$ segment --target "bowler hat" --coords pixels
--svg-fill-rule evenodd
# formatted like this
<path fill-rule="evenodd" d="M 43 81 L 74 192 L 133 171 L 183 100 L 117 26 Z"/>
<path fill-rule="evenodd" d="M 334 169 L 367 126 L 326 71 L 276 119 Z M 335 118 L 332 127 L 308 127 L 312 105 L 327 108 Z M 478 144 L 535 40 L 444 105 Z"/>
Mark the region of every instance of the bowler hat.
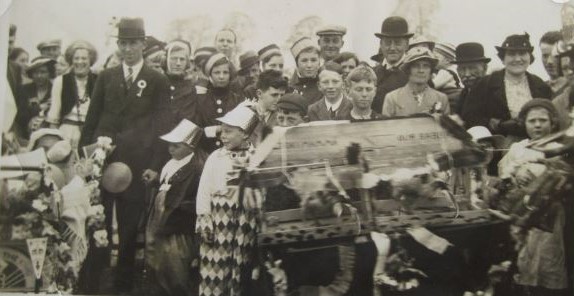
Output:
<path fill-rule="evenodd" d="M 238 73 L 242 75 L 247 73 L 250 68 L 254 65 L 258 64 L 259 62 L 259 58 L 257 54 L 253 51 L 248 51 L 239 56 L 240 68 L 238 72 Z"/>
<path fill-rule="evenodd" d="M 457 56 L 453 62 L 455 64 L 459 64 L 473 62 L 483 62 L 487 63 L 491 61 L 491 59 L 484 56 L 484 50 L 483 46 L 479 43 L 473 42 L 469 42 L 467 43 L 463 43 L 457 46 L 455 51 Z"/>
<path fill-rule="evenodd" d="M 379 38 L 386 37 L 400 37 L 409 38 L 413 36 L 413 33 L 409 33 L 407 21 L 403 17 L 397 16 L 392 16 L 385 19 L 382 24 L 380 33 L 375 33 L 375 36 Z"/>
<path fill-rule="evenodd" d="M 144 22 L 142 18 L 121 18 L 118 24 L 118 34 L 116 37 L 119 39 L 145 39 L 146 37 L 144 26 Z"/>

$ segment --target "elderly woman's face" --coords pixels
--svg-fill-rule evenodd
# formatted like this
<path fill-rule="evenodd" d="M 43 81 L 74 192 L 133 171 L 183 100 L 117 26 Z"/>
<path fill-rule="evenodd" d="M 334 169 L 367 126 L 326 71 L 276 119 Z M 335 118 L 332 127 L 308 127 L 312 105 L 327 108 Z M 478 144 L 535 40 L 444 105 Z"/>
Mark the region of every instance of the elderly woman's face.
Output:
<path fill-rule="evenodd" d="M 73 71 L 76 75 L 81 76 L 88 74 L 90 70 L 90 58 L 89 51 L 86 49 L 80 48 L 82 49 L 77 49 L 74 53 L 72 60 L 72 67 Z"/>
<path fill-rule="evenodd" d="M 230 81 L 230 72 L 229 65 L 228 63 L 217 66 L 213 67 L 213 68 L 210 75 L 212 82 L 215 87 L 227 87 Z"/>
<path fill-rule="evenodd" d="M 531 61 L 531 57 L 529 52 L 525 50 L 509 50 L 511 49 L 505 51 L 503 62 L 506 70 L 510 73 L 515 75 L 519 75 L 524 74 L 529 66 Z"/>
<path fill-rule="evenodd" d="M 527 114 L 525 120 L 525 125 L 528 136 L 530 139 L 535 140 L 539 139 L 551 133 L 552 131 L 552 123 L 549 111 L 546 109 L 541 107 L 537 107 L 531 109 Z"/>
<path fill-rule="evenodd" d="M 431 79 L 432 69 L 432 65 L 430 61 L 424 60 L 419 60 L 414 62 L 410 65 L 410 69 L 409 82 L 422 84 L 427 83 Z"/>

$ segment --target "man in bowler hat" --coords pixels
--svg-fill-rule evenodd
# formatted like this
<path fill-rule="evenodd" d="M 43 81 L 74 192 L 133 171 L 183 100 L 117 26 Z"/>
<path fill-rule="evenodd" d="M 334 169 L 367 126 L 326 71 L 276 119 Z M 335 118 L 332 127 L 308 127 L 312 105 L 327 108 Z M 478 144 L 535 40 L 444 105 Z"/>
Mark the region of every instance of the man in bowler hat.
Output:
<path fill-rule="evenodd" d="M 118 193 L 102 192 L 108 227 L 111 226 L 113 201 L 116 205 L 119 240 L 119 248 L 115 284 L 118 293 L 129 293 L 132 288 L 138 225 L 146 203 L 146 184 L 157 179 L 158 172 L 168 159 L 167 144 L 160 141 L 159 136 L 169 131 L 169 85 L 166 77 L 144 64 L 143 51 L 146 45 L 146 39 L 143 18 L 122 18 L 118 25 L 117 44 L 123 60 L 122 65 L 105 70 L 99 75 L 94 88 L 80 143 L 81 146 L 93 143 L 101 136 L 111 137 L 116 148 L 108 158 L 110 162 L 122 162 L 128 165 L 134 177 L 132 182 L 124 192 Z"/>
<path fill-rule="evenodd" d="M 404 56 L 408 48 L 409 40 L 413 35 L 413 33 L 409 33 L 407 20 L 399 16 L 392 16 L 385 19 L 383 22 L 380 33 L 375 33 L 375 36 L 380 39 L 380 48 L 379 50 L 382 55 L 383 59 L 381 63 L 374 67 L 374 70 L 377 75 L 377 92 L 372 104 L 372 109 L 379 113 L 382 109 L 383 103 L 386 94 L 407 84 L 407 75 L 399 69 L 403 62 Z"/>
<path fill-rule="evenodd" d="M 464 85 L 464 87 L 460 94 L 456 106 L 451 106 L 451 107 L 455 113 L 460 115 L 467 96 L 472 88 L 477 82 L 481 78 L 487 74 L 488 64 L 491 59 L 484 56 L 484 48 L 480 43 L 472 42 L 462 43 L 456 47 L 456 59 L 452 62 L 457 65 L 457 72 Z"/>

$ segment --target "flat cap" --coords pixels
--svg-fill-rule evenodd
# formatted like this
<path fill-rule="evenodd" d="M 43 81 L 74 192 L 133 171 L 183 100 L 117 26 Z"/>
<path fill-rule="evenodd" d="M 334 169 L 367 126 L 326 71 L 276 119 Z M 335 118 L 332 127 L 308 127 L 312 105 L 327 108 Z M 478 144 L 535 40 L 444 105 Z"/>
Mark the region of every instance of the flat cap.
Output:
<path fill-rule="evenodd" d="M 320 27 L 316 33 L 316 35 L 320 36 L 325 35 L 339 35 L 343 36 L 346 34 L 347 30 L 345 27 L 336 25 L 327 25 Z"/>

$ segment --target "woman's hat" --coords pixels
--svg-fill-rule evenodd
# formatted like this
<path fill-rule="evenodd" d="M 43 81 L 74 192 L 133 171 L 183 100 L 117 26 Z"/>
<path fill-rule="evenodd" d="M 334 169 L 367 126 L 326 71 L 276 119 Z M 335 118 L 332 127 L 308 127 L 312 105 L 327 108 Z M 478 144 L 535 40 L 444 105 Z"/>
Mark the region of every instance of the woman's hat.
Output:
<path fill-rule="evenodd" d="M 251 67 L 259 63 L 259 56 L 253 51 L 248 51 L 239 56 L 240 68 L 238 72 L 238 73 L 242 75 L 246 74 Z"/>
<path fill-rule="evenodd" d="M 311 38 L 307 37 L 303 37 L 294 42 L 291 48 L 291 52 L 294 58 L 297 59 L 297 58 L 302 51 L 308 48 L 314 48 L 318 50 L 319 50 L 316 42 L 313 42 Z"/>
<path fill-rule="evenodd" d="M 33 59 L 26 69 L 26 74 L 30 77 L 31 77 L 33 72 L 39 68 L 43 66 L 47 66 L 51 78 L 55 78 L 55 67 L 56 61 L 52 59 L 45 57 L 40 56 Z"/>
<path fill-rule="evenodd" d="M 146 37 L 144 26 L 144 22 L 142 18 L 121 18 L 118 24 L 118 35 L 114 37 L 116 37 L 119 39 L 145 39 Z"/>
<path fill-rule="evenodd" d="M 251 134 L 255 128 L 258 124 L 259 120 L 258 115 L 250 108 L 244 105 L 238 105 L 238 106 L 226 114 L 222 117 L 215 119 L 220 122 L 231 126 L 238 127 L 245 131 L 247 134 Z"/>
<path fill-rule="evenodd" d="M 401 68 L 404 72 L 413 62 L 421 60 L 427 60 L 431 62 L 431 66 L 434 70 L 438 63 L 438 60 L 430 50 L 426 48 L 422 47 L 415 47 L 408 50 L 405 56 L 405 60 L 401 66 Z"/>
<path fill-rule="evenodd" d="M 449 43 L 436 43 L 435 45 L 434 52 L 440 54 L 445 57 L 450 61 L 454 60 L 456 57 L 455 46 Z"/>
<path fill-rule="evenodd" d="M 264 47 L 258 51 L 258 55 L 260 60 L 262 61 L 269 57 L 273 55 L 282 55 L 280 48 L 275 44 L 272 44 L 265 47 Z"/>
<path fill-rule="evenodd" d="M 525 120 L 526 116 L 530 110 L 537 107 L 547 109 L 550 114 L 551 117 L 558 118 L 558 112 L 555 106 L 552 102 L 552 100 L 539 98 L 534 98 L 523 105 L 520 111 L 518 116 L 521 120 Z"/>
<path fill-rule="evenodd" d="M 222 53 L 215 53 L 208 58 L 204 66 L 204 74 L 208 76 L 210 75 L 211 71 L 216 63 L 222 60 L 229 62 L 228 58 Z"/>
<path fill-rule="evenodd" d="M 524 34 L 520 35 L 521 34 L 516 34 L 508 36 L 502 44 L 501 46 L 495 46 L 496 50 L 500 53 L 508 49 L 513 50 L 524 50 L 532 52 L 534 48 L 530 43 L 529 34 L 525 32 Z"/>
<path fill-rule="evenodd" d="M 380 33 L 375 33 L 375 36 L 379 38 L 388 37 L 400 37 L 409 38 L 413 36 L 413 33 L 409 33 L 407 21 L 403 17 L 397 16 L 392 16 L 385 19 L 382 24 Z"/>
<path fill-rule="evenodd" d="M 184 118 L 176 127 L 167 134 L 165 134 L 159 138 L 163 140 L 172 143 L 184 143 L 190 146 L 194 146 L 198 143 L 201 138 L 203 134 L 203 129 L 202 129 L 192 122 Z"/>
<path fill-rule="evenodd" d="M 472 136 L 473 141 L 478 143 L 486 141 L 490 141 L 495 148 L 503 148 L 505 144 L 505 139 L 503 136 L 499 135 L 492 135 L 490 131 L 486 127 L 482 126 L 475 126 L 471 128 L 466 131 Z"/>
<path fill-rule="evenodd" d="M 491 59 L 484 56 L 484 50 L 483 46 L 479 43 L 473 42 L 469 42 L 467 43 L 463 43 L 458 45 L 455 50 L 456 57 L 453 63 L 455 64 L 459 64 L 473 62 L 483 62 L 487 63 L 491 61 Z"/>
<path fill-rule="evenodd" d="M 435 42 L 422 35 L 420 35 L 418 36 L 413 38 L 409 43 L 409 49 L 418 46 L 427 44 L 429 48 L 432 51 L 435 47 Z"/>

